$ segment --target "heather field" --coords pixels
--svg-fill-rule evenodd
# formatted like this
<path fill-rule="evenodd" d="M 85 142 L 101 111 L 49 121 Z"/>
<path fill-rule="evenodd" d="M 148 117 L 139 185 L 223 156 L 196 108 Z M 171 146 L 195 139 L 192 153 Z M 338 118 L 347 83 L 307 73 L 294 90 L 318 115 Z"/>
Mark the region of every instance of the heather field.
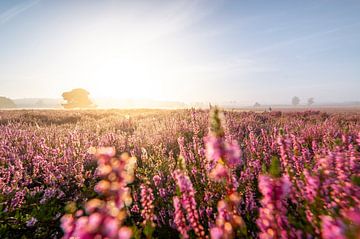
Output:
<path fill-rule="evenodd" d="M 214 238 L 360 238 L 360 114 L 356 112 L 328 113 L 319 111 L 254 113 L 250 112 L 222 111 L 215 108 L 211 110 L 57 110 L 0 111 L 0 238 Z"/>

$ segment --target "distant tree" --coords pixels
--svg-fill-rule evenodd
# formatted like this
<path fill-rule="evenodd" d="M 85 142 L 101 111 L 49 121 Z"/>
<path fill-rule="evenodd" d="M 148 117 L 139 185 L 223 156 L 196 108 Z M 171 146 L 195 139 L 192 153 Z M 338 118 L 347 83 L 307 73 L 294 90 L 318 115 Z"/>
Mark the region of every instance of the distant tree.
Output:
<path fill-rule="evenodd" d="M 310 106 L 314 104 L 314 98 L 312 97 L 307 100 L 307 105 Z"/>
<path fill-rule="evenodd" d="M 84 89 L 80 88 L 76 88 L 78 89 L 74 89 L 68 92 L 64 92 L 62 95 L 63 99 L 68 102 L 64 104 L 61 104 L 65 107 L 63 108 L 92 108 L 96 106 L 93 103 L 89 98 L 89 92 Z"/>
<path fill-rule="evenodd" d="M 10 99 L 6 97 L 0 97 L 0 108 L 16 108 L 16 104 Z"/>
<path fill-rule="evenodd" d="M 254 105 L 254 107 L 260 107 L 261 106 L 260 103 L 256 102 Z"/>
<path fill-rule="evenodd" d="M 294 106 L 298 106 L 300 104 L 300 100 L 299 97 L 295 96 L 292 98 L 292 105 Z"/>

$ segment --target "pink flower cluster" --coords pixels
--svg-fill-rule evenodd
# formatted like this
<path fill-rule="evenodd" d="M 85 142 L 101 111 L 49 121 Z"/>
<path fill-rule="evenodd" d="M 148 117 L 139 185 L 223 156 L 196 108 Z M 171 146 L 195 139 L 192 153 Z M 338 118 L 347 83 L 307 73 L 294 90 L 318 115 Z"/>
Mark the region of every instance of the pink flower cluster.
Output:
<path fill-rule="evenodd" d="M 51 111 L 29 111 L 0 112 L 0 206 L 3 210 L 0 216 L 1 236 L 5 238 L 20 237 L 60 237 L 59 220 L 62 213 L 59 208 L 72 202 L 82 210 L 66 206 L 67 215 L 61 218 L 66 238 L 118 238 L 139 237 L 178 238 L 180 233 L 183 238 L 203 237 L 224 238 L 360 238 L 360 113 L 288 112 L 257 113 L 251 112 L 225 111 L 221 114 L 218 109 L 212 109 L 210 119 L 208 110 L 191 109 L 171 111 L 126 111 L 132 117 L 126 118 L 123 111 Z M 125 154 L 115 159 L 114 148 L 95 149 L 112 145 L 119 152 L 129 152 L 140 159 L 137 166 L 134 159 Z M 278 159 L 277 168 L 272 167 L 273 158 Z M 156 227 L 151 227 L 146 221 L 156 222 Z M 99 195 L 98 199 L 93 199 L 94 189 Z M 129 208 L 133 199 L 134 204 Z"/>
<path fill-rule="evenodd" d="M 257 220 L 257 224 L 260 230 L 259 238 L 263 239 L 278 238 L 289 238 L 289 223 L 286 215 L 287 209 L 287 204 L 286 200 L 290 191 L 291 184 L 288 177 L 284 176 L 279 178 L 275 178 L 270 176 L 264 175 L 259 176 L 259 189 L 263 196 L 261 203 L 262 206 L 259 211 L 259 217 Z"/>
<path fill-rule="evenodd" d="M 182 204 L 179 198 L 180 197 L 175 196 L 173 199 L 173 205 L 175 210 L 174 215 L 174 222 L 178 231 L 179 231 L 183 238 L 185 239 L 189 238 L 188 233 L 189 227 L 187 224 L 185 216 L 182 210 Z"/>
<path fill-rule="evenodd" d="M 210 119 L 212 123 L 210 130 L 209 135 L 204 139 L 205 143 L 206 154 L 208 162 L 209 174 L 210 178 L 216 181 L 225 181 L 227 185 L 228 194 L 230 194 L 235 191 L 236 191 L 237 187 L 234 183 L 232 170 L 241 165 L 241 151 L 237 142 L 233 140 L 234 141 L 226 142 L 224 131 L 222 127 L 222 120 L 219 112 L 217 108 L 214 108 Z"/>
<path fill-rule="evenodd" d="M 173 174 L 181 194 L 180 197 L 180 201 L 183 209 L 185 210 L 189 227 L 193 229 L 198 238 L 205 238 L 205 232 L 203 227 L 200 223 L 198 210 L 197 209 L 197 204 L 195 198 L 195 191 L 193 187 L 192 183 L 189 177 L 182 171 L 176 170 Z M 179 213 L 180 211 L 178 207 L 176 218 L 177 217 L 180 227 L 179 231 L 184 233 L 184 229 L 183 222 L 183 217 Z M 177 198 L 176 196 L 173 200 L 175 205 L 178 205 Z M 187 234 L 182 235 L 186 236 Z"/>
<path fill-rule="evenodd" d="M 225 199 L 218 202 L 217 209 L 218 212 L 215 226 L 211 228 L 210 233 L 212 239 L 229 239 L 234 238 L 236 234 L 235 231 L 237 229 L 244 226 L 243 219 L 239 215 L 237 210 L 240 202 L 240 198 L 237 193 L 233 193 Z"/>
<path fill-rule="evenodd" d="M 141 204 L 143 209 L 141 211 L 141 215 L 143 219 L 144 219 L 143 224 L 146 225 L 149 223 L 152 227 L 155 227 L 154 218 L 154 204 L 153 206 L 154 199 L 153 190 L 148 185 L 144 184 L 143 183 L 140 187 L 141 191 L 140 196 L 141 194 Z"/>
<path fill-rule="evenodd" d="M 89 239 L 96 238 L 127 239 L 131 237 L 132 233 L 131 229 L 122 225 L 127 213 L 125 207 L 131 205 L 131 199 L 130 190 L 125 186 L 133 180 L 132 170 L 135 159 L 130 157 L 124 153 L 119 159 L 114 157 L 116 151 L 112 148 L 102 148 L 97 152 L 98 162 L 97 174 L 103 178 L 95 187 L 95 190 L 105 196 L 105 200 L 95 199 L 89 200 L 85 205 L 85 213 L 81 210 L 76 211 L 75 215 L 69 214 L 62 217 L 61 221 L 63 230 L 65 231 L 64 239 L 69 238 Z"/>

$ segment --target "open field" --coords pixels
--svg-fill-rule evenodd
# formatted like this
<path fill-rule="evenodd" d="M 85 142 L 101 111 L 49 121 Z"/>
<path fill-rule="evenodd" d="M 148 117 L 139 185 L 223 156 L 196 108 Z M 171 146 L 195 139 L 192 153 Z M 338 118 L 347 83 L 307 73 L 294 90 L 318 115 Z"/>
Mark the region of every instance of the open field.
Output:
<path fill-rule="evenodd" d="M 260 113 L 229 111 L 222 112 L 203 110 L 28 110 L 0 111 L 0 238 L 89 238 L 97 238 L 101 235 L 108 238 L 170 238 L 203 238 L 207 237 L 216 238 L 315 238 L 356 238 L 360 228 L 360 114 L 357 110 L 333 113 L 313 111 Z"/>

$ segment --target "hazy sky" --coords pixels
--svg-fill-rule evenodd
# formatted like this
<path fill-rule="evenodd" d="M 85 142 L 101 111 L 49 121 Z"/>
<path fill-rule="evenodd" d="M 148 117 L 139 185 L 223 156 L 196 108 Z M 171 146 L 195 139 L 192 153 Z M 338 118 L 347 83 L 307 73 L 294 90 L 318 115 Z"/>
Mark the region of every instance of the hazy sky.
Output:
<path fill-rule="evenodd" d="M 86 88 L 93 97 L 126 98 L 147 98 L 163 100 L 196 101 L 236 101 L 250 103 L 257 101 L 261 103 L 289 103 L 292 96 L 296 95 L 303 99 L 314 96 L 316 102 L 360 100 L 360 1 L 333 0 L 323 1 L 255 1 L 251 0 L 215 1 L 154 1 L 60 0 L 0 0 L 0 94 L 11 98 L 38 97 L 59 98 L 63 91 L 78 87 Z"/>

